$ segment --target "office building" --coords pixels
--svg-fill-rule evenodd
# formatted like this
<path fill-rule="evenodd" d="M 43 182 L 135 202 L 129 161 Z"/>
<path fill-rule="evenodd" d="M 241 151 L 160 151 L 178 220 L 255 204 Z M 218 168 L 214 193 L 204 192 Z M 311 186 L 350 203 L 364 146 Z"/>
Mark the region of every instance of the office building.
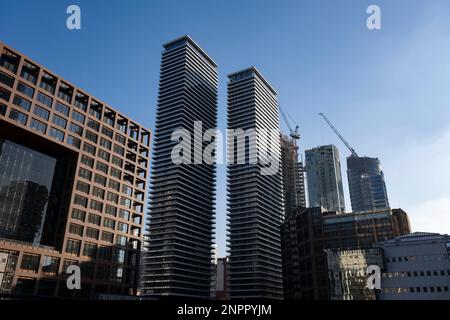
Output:
<path fill-rule="evenodd" d="M 254 130 L 256 134 L 254 141 L 250 138 L 244 147 L 240 147 L 237 139 L 229 136 L 228 143 L 229 160 L 228 169 L 228 243 L 230 279 L 229 292 L 231 298 L 260 298 L 279 299 L 283 297 L 280 228 L 283 215 L 283 198 L 280 149 L 278 107 L 275 91 L 256 68 L 252 67 L 229 75 L 228 88 L 228 130 Z M 272 154 L 272 164 L 277 165 L 276 170 L 273 174 L 263 174 L 265 164 L 261 162 L 252 163 L 251 159 L 252 155 L 260 154 L 268 151 Z M 269 146 L 267 137 L 260 133 L 265 130 L 272 130 L 276 133 Z M 245 161 L 239 162 L 238 154 L 245 155 Z"/>
<path fill-rule="evenodd" d="M 143 224 L 145 198 L 149 160 L 150 131 L 98 99 L 94 97 L 12 48 L 0 43 L 0 295 L 20 295 L 95 298 L 100 294 L 136 295 Z M 67 267 L 75 264 L 81 268 L 81 290 L 68 290 L 66 285 Z"/>
<path fill-rule="evenodd" d="M 335 211 L 339 213 L 345 213 L 345 204 L 342 181 L 340 162 L 338 149 L 333 145 L 327 145 L 318 147 L 305 151 L 307 181 L 308 193 L 309 207 L 322 207 L 327 211 Z"/>
<path fill-rule="evenodd" d="M 327 300 L 330 296 L 327 257 L 325 250 L 351 250 L 371 248 L 374 243 L 394 238 L 398 236 L 410 233 L 409 219 L 403 210 L 398 209 L 341 214 L 334 212 L 326 212 L 321 208 L 298 209 L 290 218 L 285 220 L 282 227 L 282 239 L 287 242 L 283 247 L 283 257 L 288 257 L 284 266 L 285 299 Z"/>
<path fill-rule="evenodd" d="M 355 212 L 389 208 L 389 204 L 383 172 L 380 166 L 380 162 L 378 158 L 362 157 L 351 156 L 347 158 L 347 170 L 352 210 Z"/>
<path fill-rule="evenodd" d="M 295 207 L 306 207 L 304 180 L 303 165 L 298 158 L 298 147 L 293 139 L 285 135 L 281 135 L 281 155 L 282 171 L 283 183 L 284 201 L 285 215 L 288 215 Z"/>
<path fill-rule="evenodd" d="M 381 281 L 381 291 L 379 295 L 379 300 L 450 300 L 450 237 L 447 235 L 417 232 L 412 234 L 402 236 L 376 244 L 375 247 L 382 250 L 385 267 L 382 274 Z"/>
<path fill-rule="evenodd" d="M 158 103 L 156 117 L 150 199 L 150 216 L 147 233 L 148 246 L 144 254 L 142 277 L 142 295 L 152 297 L 185 297 L 210 298 L 212 275 L 212 257 L 214 225 L 215 187 L 215 164 L 208 164 L 203 161 L 196 163 L 196 143 L 187 144 L 186 156 L 189 163 L 176 164 L 172 159 L 172 152 L 179 141 L 172 141 L 172 133 L 179 129 L 185 130 L 186 135 L 194 136 L 194 122 L 202 121 L 202 137 L 206 130 L 217 128 L 217 64 L 188 36 L 184 36 L 164 45 L 161 64 Z M 187 142 L 189 137 L 183 136 L 183 143 Z M 203 142 L 202 149 L 208 144 Z"/>

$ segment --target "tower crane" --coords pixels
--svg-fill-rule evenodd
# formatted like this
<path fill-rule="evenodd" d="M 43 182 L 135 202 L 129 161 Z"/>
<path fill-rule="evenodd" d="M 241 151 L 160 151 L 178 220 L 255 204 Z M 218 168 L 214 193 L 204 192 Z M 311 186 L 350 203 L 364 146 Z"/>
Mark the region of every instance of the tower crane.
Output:
<path fill-rule="evenodd" d="M 295 141 L 300 139 L 300 134 L 298 131 L 300 126 L 296 125 L 295 130 L 293 130 L 286 116 L 286 115 L 281 107 L 281 105 L 279 108 L 282 116 L 289 130 L 290 134 L 289 134 L 291 138 Z"/>
<path fill-rule="evenodd" d="M 345 145 L 350 151 L 353 157 L 355 157 L 359 158 L 358 154 L 356 152 L 345 139 L 334 126 L 323 113 L 319 113 L 319 114 L 327 123 L 335 133 Z"/>

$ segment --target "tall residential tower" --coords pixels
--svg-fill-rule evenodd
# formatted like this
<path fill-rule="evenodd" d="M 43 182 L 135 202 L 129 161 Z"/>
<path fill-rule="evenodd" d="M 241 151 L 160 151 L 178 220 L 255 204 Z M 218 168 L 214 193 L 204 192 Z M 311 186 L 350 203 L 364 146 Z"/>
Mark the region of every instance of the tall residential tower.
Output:
<path fill-rule="evenodd" d="M 229 161 L 235 161 L 228 166 L 228 241 L 230 280 L 229 292 L 231 298 L 282 298 L 282 274 L 280 229 L 283 213 L 283 195 L 282 186 L 279 130 L 278 105 L 275 91 L 256 69 L 254 67 L 229 75 L 228 90 L 228 129 L 256 130 L 256 140 L 249 139 L 244 148 L 238 148 L 237 138 L 228 139 Z M 277 162 L 279 166 L 274 174 L 263 174 L 263 164 L 259 162 L 255 164 L 250 161 L 251 155 L 262 154 L 268 148 L 267 141 L 261 132 L 268 129 L 275 131 L 276 135 L 270 149 L 272 161 Z M 230 150 L 245 151 L 245 163 L 236 163 L 236 155 L 230 160 Z"/>
<path fill-rule="evenodd" d="M 305 151 L 309 207 L 322 207 L 327 211 L 335 211 L 339 213 L 345 213 L 345 205 L 340 164 L 338 149 L 333 145 L 327 145 L 318 147 Z"/>
<path fill-rule="evenodd" d="M 215 164 L 194 164 L 195 144 L 187 147 L 192 151 L 182 155 L 189 157 L 191 163 L 175 164 L 171 156 L 173 149 L 179 142 L 171 139 L 172 133 L 178 129 L 184 129 L 187 135 L 194 135 L 194 122 L 202 121 L 202 137 L 205 130 L 215 128 L 217 123 L 217 66 L 211 58 L 187 35 L 164 45 L 161 67 L 153 156 L 152 188 L 150 196 L 150 217 L 148 222 L 147 247 L 144 257 L 142 280 L 142 294 L 149 296 L 176 296 L 210 298 L 212 274 L 212 253 L 214 222 L 215 188 Z"/>

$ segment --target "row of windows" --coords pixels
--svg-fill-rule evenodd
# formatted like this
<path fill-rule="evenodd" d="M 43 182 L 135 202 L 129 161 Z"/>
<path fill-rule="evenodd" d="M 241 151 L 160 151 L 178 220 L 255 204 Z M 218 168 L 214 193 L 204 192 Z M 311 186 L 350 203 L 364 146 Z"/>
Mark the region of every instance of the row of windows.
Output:
<path fill-rule="evenodd" d="M 382 276 L 384 278 L 396 278 L 401 277 L 399 278 L 410 277 L 421 277 L 428 276 L 426 277 L 435 276 L 446 276 L 444 275 L 450 276 L 450 270 L 428 270 L 426 271 L 421 271 L 401 272 L 393 272 L 383 273 Z"/>
<path fill-rule="evenodd" d="M 413 256 L 395 257 L 387 257 L 386 260 L 387 263 L 405 262 L 412 261 L 438 261 L 445 260 L 448 258 L 444 255 L 421 255 L 417 256 Z"/>
<path fill-rule="evenodd" d="M 414 293 L 436 293 L 449 292 L 449 287 L 447 286 L 435 286 L 429 287 L 423 286 L 425 287 L 420 287 L 400 288 L 384 288 L 383 287 L 382 292 L 386 294 L 395 294 Z"/>
<path fill-rule="evenodd" d="M 36 254 L 23 253 L 20 269 L 23 271 L 35 272 L 36 274 L 39 270 L 41 256 Z M 44 256 L 42 267 L 42 272 L 52 274 L 56 274 L 58 270 L 59 266 L 59 258 L 52 257 L 48 256 Z"/>
<path fill-rule="evenodd" d="M 92 100 L 89 109 L 89 113 L 100 121 L 103 114 L 103 122 L 111 126 L 116 128 L 133 139 L 140 139 L 143 144 L 149 145 L 149 133 L 144 130 L 140 131 L 138 126 L 132 123 L 128 124 L 128 121 L 120 117 L 113 111 L 102 105 L 96 101 Z M 60 81 L 58 88 L 57 95 L 61 99 L 69 103 L 73 103 L 75 107 L 87 113 L 89 97 L 81 92 L 76 92 L 72 86 Z M 20 57 L 5 48 L 0 58 L 0 65 L 11 72 L 16 73 L 19 65 Z M 40 75 L 40 68 L 25 59 L 20 74 L 23 79 L 37 85 L 38 76 Z M 58 82 L 57 78 L 46 72 L 42 71 L 39 87 L 53 95 L 55 93 Z M 14 79 L 5 73 L 0 73 L 0 81 L 8 86 L 13 87 Z"/>

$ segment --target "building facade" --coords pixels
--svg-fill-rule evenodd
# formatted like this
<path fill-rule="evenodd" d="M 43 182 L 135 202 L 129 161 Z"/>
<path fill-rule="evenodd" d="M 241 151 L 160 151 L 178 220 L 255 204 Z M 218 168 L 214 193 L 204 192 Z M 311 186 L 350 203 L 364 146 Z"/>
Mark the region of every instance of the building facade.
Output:
<path fill-rule="evenodd" d="M 281 299 L 283 290 L 282 285 L 282 271 L 280 229 L 283 213 L 283 193 L 282 186 L 278 107 L 275 91 L 259 72 L 253 67 L 229 75 L 228 88 L 228 130 L 253 130 L 257 133 L 252 143 L 252 139 L 243 139 L 245 146 L 240 146 L 238 140 L 233 136 L 228 138 L 228 222 L 228 243 L 230 278 L 229 292 L 231 298 L 260 298 Z M 278 165 L 274 174 L 263 175 L 264 164 L 259 161 L 253 164 L 250 157 L 268 150 L 268 142 L 265 136 L 260 133 L 264 130 L 272 130 L 276 132 L 269 150 L 273 159 L 274 163 Z M 237 156 L 240 151 L 245 161 L 239 162 Z"/>
<path fill-rule="evenodd" d="M 374 243 L 394 238 L 398 236 L 410 233 L 409 219 L 403 210 L 398 209 L 341 214 L 334 212 L 326 212 L 321 208 L 297 209 L 293 216 L 285 220 L 282 227 L 282 237 L 285 244 L 283 248 L 283 256 L 287 258 L 283 267 L 285 288 L 285 299 L 326 300 L 330 298 L 329 285 L 329 276 L 326 250 L 350 250 L 371 248 Z"/>
<path fill-rule="evenodd" d="M 228 276 L 229 270 L 228 261 L 228 257 L 218 258 L 215 265 L 215 272 L 214 291 L 213 298 L 217 300 L 225 300 L 229 299 L 228 288 L 228 280 L 229 282 Z"/>
<path fill-rule="evenodd" d="M 379 158 L 360 157 L 351 156 L 347 158 L 347 171 L 349 186 L 352 209 L 355 212 L 371 210 L 375 210 L 389 208 L 389 204 L 383 172 L 381 169 Z"/>
<path fill-rule="evenodd" d="M 335 211 L 339 213 L 345 213 L 345 204 L 341 173 L 341 169 L 338 149 L 333 145 L 327 145 L 318 147 L 305 151 L 306 172 L 307 176 L 308 195 L 309 207 L 323 207 L 327 211 Z"/>
<path fill-rule="evenodd" d="M 150 131 L 94 97 L 8 46 L 0 43 L 0 265 L 0 295 L 18 295 L 96 298 L 100 294 L 134 295 L 137 289 L 139 261 L 144 221 L 144 209 L 149 159 Z M 66 268 L 71 265 L 78 265 L 81 270 L 81 290 L 68 290 L 66 284 Z"/>
<path fill-rule="evenodd" d="M 385 268 L 383 270 L 381 281 L 381 291 L 379 295 L 379 300 L 450 300 L 450 236 L 431 233 L 424 233 L 418 232 L 379 243 L 375 247 L 382 250 Z"/>
<path fill-rule="evenodd" d="M 155 131 L 150 200 L 150 216 L 147 233 L 148 245 L 144 255 L 142 279 L 142 294 L 146 296 L 165 297 L 183 296 L 187 297 L 210 298 L 212 276 L 212 253 L 214 236 L 215 176 L 215 163 L 211 164 L 206 163 L 201 159 L 197 164 L 197 152 L 201 149 L 200 156 L 207 143 L 200 141 L 199 147 L 189 136 L 194 137 L 194 122 L 201 122 L 200 134 L 202 138 L 206 130 L 217 128 L 217 64 L 188 36 L 184 36 L 164 45 L 162 57 Z M 180 141 L 172 141 L 172 134 L 178 129 L 185 130 L 181 139 L 186 147 L 185 153 L 176 155 L 185 159 L 180 165 L 172 160 L 172 152 Z"/>

